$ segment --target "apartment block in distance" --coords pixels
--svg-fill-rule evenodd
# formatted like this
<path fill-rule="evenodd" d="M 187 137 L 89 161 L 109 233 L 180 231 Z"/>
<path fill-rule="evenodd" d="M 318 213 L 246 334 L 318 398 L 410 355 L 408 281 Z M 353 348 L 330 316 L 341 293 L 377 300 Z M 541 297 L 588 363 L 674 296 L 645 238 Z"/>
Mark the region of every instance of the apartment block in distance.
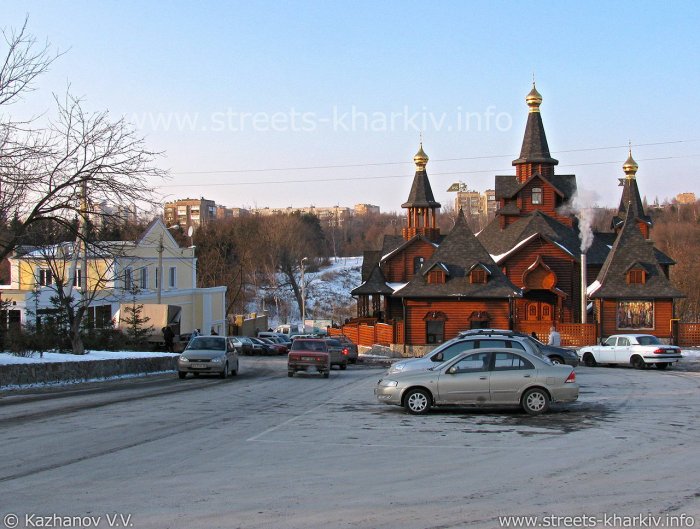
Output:
<path fill-rule="evenodd" d="M 167 226 L 178 225 L 183 228 L 191 226 L 199 226 L 217 217 L 217 207 L 214 201 L 203 198 L 197 199 L 192 199 L 188 198 L 166 203 L 164 206 L 164 219 Z"/>

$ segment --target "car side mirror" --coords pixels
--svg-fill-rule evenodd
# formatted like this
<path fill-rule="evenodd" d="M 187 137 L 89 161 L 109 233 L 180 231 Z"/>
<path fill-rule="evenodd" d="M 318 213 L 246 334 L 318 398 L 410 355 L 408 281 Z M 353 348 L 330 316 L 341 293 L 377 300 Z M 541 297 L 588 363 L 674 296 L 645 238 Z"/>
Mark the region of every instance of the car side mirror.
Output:
<path fill-rule="evenodd" d="M 456 367 L 452 366 L 447 370 L 447 374 L 456 374 L 458 370 Z"/>
<path fill-rule="evenodd" d="M 437 362 L 442 362 L 443 360 L 443 354 L 441 353 L 439 353 L 432 357 L 432 361 Z"/>

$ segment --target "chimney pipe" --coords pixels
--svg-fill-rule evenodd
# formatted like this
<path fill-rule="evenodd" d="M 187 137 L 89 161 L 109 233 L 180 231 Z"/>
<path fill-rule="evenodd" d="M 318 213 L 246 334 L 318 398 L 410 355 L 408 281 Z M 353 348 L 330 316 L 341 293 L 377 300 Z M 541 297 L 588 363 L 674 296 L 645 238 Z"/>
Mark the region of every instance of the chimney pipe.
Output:
<path fill-rule="evenodd" d="M 587 267 L 586 256 L 582 251 L 580 260 L 581 268 L 581 323 L 584 324 L 587 322 L 587 275 L 586 271 Z"/>

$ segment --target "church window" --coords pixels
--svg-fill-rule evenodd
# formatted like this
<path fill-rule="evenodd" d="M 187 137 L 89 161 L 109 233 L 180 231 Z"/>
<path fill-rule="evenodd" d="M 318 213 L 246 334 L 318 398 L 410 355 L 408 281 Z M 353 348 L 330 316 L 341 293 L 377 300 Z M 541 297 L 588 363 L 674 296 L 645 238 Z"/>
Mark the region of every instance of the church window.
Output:
<path fill-rule="evenodd" d="M 414 267 L 413 271 L 415 275 L 417 273 L 421 268 L 424 262 L 424 258 L 420 256 L 416 256 L 413 261 Z"/>
<path fill-rule="evenodd" d="M 532 197 L 532 204 L 535 205 L 541 205 L 543 199 L 542 188 L 536 187 L 537 188 L 532 188 L 531 199 Z"/>
<path fill-rule="evenodd" d="M 645 271 L 640 269 L 633 269 L 628 272 L 627 280 L 628 284 L 645 284 Z"/>
<path fill-rule="evenodd" d="M 473 284 L 485 284 L 487 281 L 487 276 L 486 271 L 480 268 L 478 268 L 471 271 L 470 276 L 470 282 Z"/>

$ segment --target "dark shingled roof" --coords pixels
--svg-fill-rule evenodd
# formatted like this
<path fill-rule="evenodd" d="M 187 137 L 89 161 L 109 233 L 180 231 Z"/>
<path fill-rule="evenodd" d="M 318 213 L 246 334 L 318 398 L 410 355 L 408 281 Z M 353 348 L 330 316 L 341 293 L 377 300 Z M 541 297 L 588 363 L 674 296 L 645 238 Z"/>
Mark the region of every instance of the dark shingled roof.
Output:
<path fill-rule="evenodd" d="M 412 186 L 410 191 L 408 200 L 400 207 L 405 208 L 419 207 L 438 208 L 442 205 L 435 200 L 427 174 L 426 170 L 416 170 Z"/>
<path fill-rule="evenodd" d="M 369 278 L 356 288 L 351 291 L 351 295 L 378 294 L 390 295 L 393 293 L 393 289 L 386 284 L 386 280 L 379 266 L 375 265 L 370 274 Z"/>
<path fill-rule="evenodd" d="M 540 112 L 530 112 L 528 116 L 524 138 L 519 158 L 512 162 L 513 166 L 527 163 L 542 163 L 555 165 L 559 162 L 551 157 Z"/>
<path fill-rule="evenodd" d="M 580 243 L 577 231 L 538 211 L 534 211 L 522 217 L 502 230 L 498 218 L 494 219 L 486 228 L 479 233 L 479 240 L 491 255 L 501 255 L 507 253 L 520 243 L 534 235 L 538 234 L 550 241 L 558 244 L 574 256 L 580 253 Z"/>
<path fill-rule="evenodd" d="M 378 264 L 382 254 L 382 250 L 367 250 L 363 252 L 363 260 L 361 274 L 361 279 L 363 282 L 368 280 L 374 267 Z"/>
<path fill-rule="evenodd" d="M 624 178 L 622 181 L 623 191 L 617 215 L 612 220 L 611 226 L 613 229 L 622 225 L 627 217 L 629 210 L 629 214 L 633 219 L 637 219 L 651 226 L 652 222 L 651 217 L 645 214 L 642 200 L 639 191 L 636 178 Z"/>
<path fill-rule="evenodd" d="M 469 228 L 461 210 L 456 223 L 434 254 L 408 284 L 395 294 L 400 297 L 441 297 L 506 298 L 520 296 L 520 290 L 511 283 L 496 264 Z M 476 265 L 480 265 L 490 273 L 486 284 L 470 284 L 469 271 Z M 436 266 L 447 268 L 448 273 L 444 284 L 427 283 L 427 273 Z"/>
<path fill-rule="evenodd" d="M 554 175 L 548 178 L 542 176 L 538 173 L 532 176 L 537 176 L 549 184 L 562 196 L 564 200 L 568 200 L 577 192 L 576 175 Z M 521 184 L 514 175 L 497 175 L 495 178 L 495 197 L 497 201 L 503 198 L 513 198 L 530 181 Z"/>
<path fill-rule="evenodd" d="M 673 287 L 663 272 L 656 258 L 655 250 L 651 241 L 645 240 L 632 216 L 629 214 L 597 278 L 600 286 L 590 297 L 595 298 L 642 299 L 675 298 L 684 297 L 682 293 Z M 634 265 L 640 266 L 646 270 L 646 282 L 642 284 L 627 284 L 627 271 Z"/>
<path fill-rule="evenodd" d="M 536 211 L 524 216 L 501 231 L 499 221 L 495 218 L 477 237 L 492 255 L 502 255 L 507 253 L 520 243 L 536 234 L 540 234 L 543 238 L 559 245 L 573 256 L 576 260 L 580 260 L 581 247 L 578 226 L 569 227 L 538 211 Z M 588 265 L 602 265 L 605 260 L 614 241 L 615 233 L 594 233 L 593 241 L 586 253 Z"/>

